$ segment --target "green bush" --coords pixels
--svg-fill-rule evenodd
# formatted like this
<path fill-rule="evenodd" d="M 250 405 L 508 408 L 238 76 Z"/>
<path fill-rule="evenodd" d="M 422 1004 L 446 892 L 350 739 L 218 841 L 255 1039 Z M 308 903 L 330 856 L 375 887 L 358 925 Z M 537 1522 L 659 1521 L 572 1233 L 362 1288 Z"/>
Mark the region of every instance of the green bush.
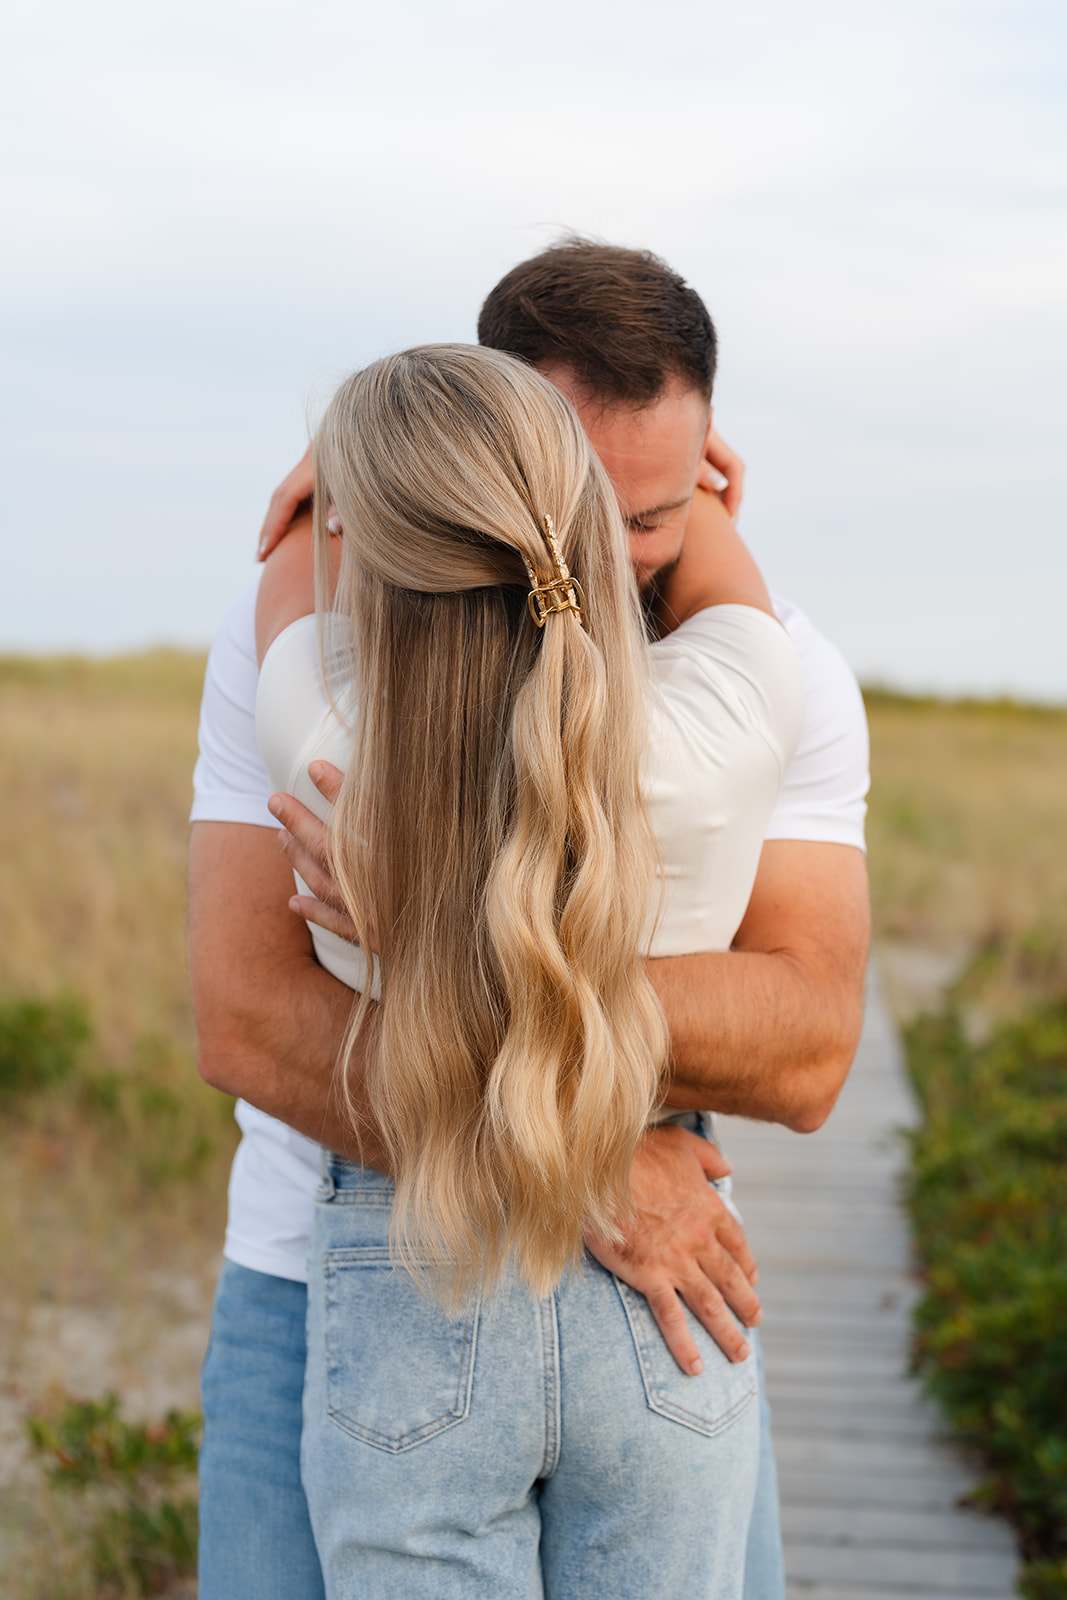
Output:
<path fill-rule="evenodd" d="M 231 1138 L 233 1100 L 205 1092 L 197 1076 L 195 1064 L 181 1048 L 161 1036 L 146 1035 L 137 1040 L 128 1065 L 122 1072 L 106 1069 L 81 1072 L 76 1087 L 84 1112 L 110 1124 L 124 1151 L 123 1168 L 126 1179 L 138 1188 L 154 1190 L 198 1177 L 219 1146 L 219 1140 Z"/>
<path fill-rule="evenodd" d="M 0 999 L 0 1100 L 9 1100 L 13 1097 L 52 1087 L 69 1078 L 92 1031 L 84 1004 L 71 996 L 62 996 L 50 1001 L 31 998 Z"/>
<path fill-rule="evenodd" d="M 161 1424 L 130 1424 L 121 1419 L 118 1397 L 109 1394 L 103 1401 L 68 1401 L 56 1418 L 31 1417 L 26 1426 L 34 1449 L 47 1460 L 47 1477 L 56 1488 L 86 1494 L 92 1507 L 91 1557 L 96 1578 L 125 1594 L 152 1595 L 196 1570 L 197 1540 L 196 1497 L 189 1492 L 172 1499 L 164 1491 L 176 1481 L 188 1480 L 196 1472 L 200 1418 L 170 1410 Z"/>
<path fill-rule="evenodd" d="M 957 1438 L 982 1452 L 989 1473 L 977 1497 L 1016 1522 L 1027 1567 L 1025 1591 L 1037 1600 L 1067 1598 L 1067 1003 L 1041 1008 L 997 1029 L 983 1045 L 971 1044 L 956 1014 L 920 1018 L 907 1033 L 909 1062 L 927 1116 L 914 1135 L 909 1200 L 926 1286 L 916 1316 L 915 1364 L 944 1408 Z"/>

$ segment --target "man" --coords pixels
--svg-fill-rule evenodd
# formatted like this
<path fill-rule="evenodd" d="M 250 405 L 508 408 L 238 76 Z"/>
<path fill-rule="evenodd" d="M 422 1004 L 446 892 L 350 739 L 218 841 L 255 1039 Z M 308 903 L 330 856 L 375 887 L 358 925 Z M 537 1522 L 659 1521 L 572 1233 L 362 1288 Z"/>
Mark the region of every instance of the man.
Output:
<path fill-rule="evenodd" d="M 235 1162 L 224 1268 L 204 1382 L 206 1434 L 202 1468 L 203 1600 L 251 1594 L 296 1597 L 322 1593 L 295 1477 L 302 1348 L 304 1254 L 317 1164 L 303 1135 L 349 1152 L 353 1137 L 332 1098 L 333 1069 L 351 998 L 314 961 L 305 925 L 286 909 L 292 890 L 288 859 L 276 847 L 252 725 L 256 666 L 248 597 L 226 625 L 208 668 L 191 851 L 191 965 L 205 1079 L 250 1101 L 238 1111 L 245 1138 Z M 849 671 L 800 614 L 783 604 L 779 612 L 799 647 L 809 718 L 766 844 L 750 906 L 732 952 L 655 961 L 650 969 L 672 1030 L 674 1101 L 782 1121 L 802 1132 L 820 1125 L 836 1098 L 858 1039 L 868 926 L 862 823 L 866 756 L 862 709 Z M 715 334 L 699 297 L 653 256 L 572 241 L 515 268 L 490 295 L 479 322 L 480 341 L 525 356 L 571 398 L 617 489 L 637 574 L 660 630 L 670 631 L 670 579 L 706 452 L 723 461 L 709 420 Z M 680 1297 L 734 1360 L 746 1351 L 740 1327 L 758 1322 L 751 1256 L 724 1203 L 706 1181 L 725 1174 L 711 1146 L 676 1127 L 650 1133 L 633 1170 L 637 1219 L 622 1249 L 594 1246 L 601 1260 L 646 1296 L 673 1354 L 687 1371 L 699 1358 Z M 782 1591 L 772 1460 L 768 1453 L 750 1547 L 746 1597 L 772 1596 Z M 287 856 L 329 894 L 298 839 L 289 834 Z M 291 801 L 273 813 L 312 844 L 315 838 Z M 307 485 L 298 473 L 276 508 L 274 532 Z"/>

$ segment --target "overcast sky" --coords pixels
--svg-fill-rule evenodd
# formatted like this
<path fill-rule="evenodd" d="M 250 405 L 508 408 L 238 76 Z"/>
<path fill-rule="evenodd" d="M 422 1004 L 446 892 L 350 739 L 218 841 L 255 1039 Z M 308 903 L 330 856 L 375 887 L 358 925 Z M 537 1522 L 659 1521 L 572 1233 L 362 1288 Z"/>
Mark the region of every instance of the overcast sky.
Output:
<path fill-rule="evenodd" d="M 346 369 L 410 342 L 473 338 L 479 300 L 503 271 L 568 228 L 660 252 L 702 291 L 720 330 L 717 422 L 750 465 L 742 525 L 772 584 L 806 607 L 869 682 L 1067 699 L 1064 606 L 1067 407 L 1066 9 L 1061 0 L 660 0 L 545 0 L 538 8 L 399 0 L 389 8 L 331 1 L 10 2 L 6 26 L 0 316 L 5 572 L 0 591 L 0 651 L 207 643 L 230 600 L 255 576 L 250 554 L 270 489 L 305 446 L 309 419 Z"/>

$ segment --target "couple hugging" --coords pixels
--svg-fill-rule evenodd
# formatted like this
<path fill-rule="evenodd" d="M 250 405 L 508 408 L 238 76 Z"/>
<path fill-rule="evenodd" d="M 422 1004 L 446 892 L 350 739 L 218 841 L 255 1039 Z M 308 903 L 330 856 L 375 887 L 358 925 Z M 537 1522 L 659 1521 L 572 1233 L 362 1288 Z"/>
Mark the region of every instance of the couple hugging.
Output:
<path fill-rule="evenodd" d="M 784 1594 L 775 1474 L 758 1348 L 756 1276 L 714 1137 L 714 1109 L 814 1130 L 832 1109 L 858 1041 L 868 930 L 863 828 L 867 757 L 862 703 L 849 668 L 797 609 L 769 593 L 734 528 L 742 468 L 710 424 L 716 334 L 700 297 L 654 255 L 571 239 L 514 268 L 489 295 L 478 322 L 479 346 L 433 345 L 384 359 L 345 381 L 332 400 L 305 461 L 276 494 L 265 530 L 262 583 L 231 611 L 211 654 L 205 684 L 191 836 L 190 957 L 203 1077 L 240 1098 L 225 1253 L 203 1378 L 200 1600 L 642 1597 L 771 1600 Z"/>

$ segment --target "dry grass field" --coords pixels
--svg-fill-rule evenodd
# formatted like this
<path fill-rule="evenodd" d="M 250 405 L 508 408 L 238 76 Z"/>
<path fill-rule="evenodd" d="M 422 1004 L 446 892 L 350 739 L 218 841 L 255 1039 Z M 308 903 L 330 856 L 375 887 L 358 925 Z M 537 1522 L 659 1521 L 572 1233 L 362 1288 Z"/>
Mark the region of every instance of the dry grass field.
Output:
<path fill-rule="evenodd" d="M 0 1003 L 74 993 L 86 1006 L 93 1032 L 68 1079 L 50 1089 L 0 1098 L 0 1269 L 5 1287 L 0 1311 L 0 1592 L 62 1600 L 95 1594 L 77 1497 L 44 1492 L 24 1442 L 24 1417 L 56 1409 L 62 1391 L 95 1398 L 115 1388 L 133 1415 L 159 1416 L 167 1405 L 197 1406 L 197 1374 L 224 1216 L 226 1176 L 235 1139 L 229 1104 L 199 1083 L 184 953 L 184 856 L 203 658 L 160 653 L 110 662 L 0 660 L 0 801 L 7 824 L 0 850 L 0 892 L 5 928 L 0 947 Z"/>
<path fill-rule="evenodd" d="M 229 1106 L 197 1079 L 184 958 L 184 860 L 202 659 L 174 652 L 105 662 L 0 660 L 0 797 L 6 822 L 0 853 L 4 937 L 0 945 L 0 1002 L 74 993 L 87 1007 L 93 1034 L 64 1083 L 0 1099 L 0 1267 L 6 1289 L 0 1307 L 0 1589 L 25 1600 L 77 1600 L 95 1593 L 77 1503 L 43 1488 L 23 1440 L 25 1416 L 56 1409 L 61 1390 L 94 1399 L 115 1388 L 132 1416 L 158 1417 L 167 1404 L 195 1406 L 197 1373 L 223 1225 L 226 1174 L 235 1139 Z M 963 995 L 980 1018 L 1067 986 L 1067 713 L 1003 706 L 952 706 L 874 694 L 870 703 L 874 775 L 870 835 L 876 928 L 900 1007 L 964 968 Z"/>
<path fill-rule="evenodd" d="M 944 704 L 873 692 L 868 695 L 873 777 L 868 833 L 876 944 L 899 1012 L 906 1013 L 918 1002 L 935 1000 L 942 983 L 960 975 L 959 995 L 977 1022 L 1011 1014 L 1027 1002 L 1067 993 L 1067 711 L 1021 706 L 1009 702 Z"/>

